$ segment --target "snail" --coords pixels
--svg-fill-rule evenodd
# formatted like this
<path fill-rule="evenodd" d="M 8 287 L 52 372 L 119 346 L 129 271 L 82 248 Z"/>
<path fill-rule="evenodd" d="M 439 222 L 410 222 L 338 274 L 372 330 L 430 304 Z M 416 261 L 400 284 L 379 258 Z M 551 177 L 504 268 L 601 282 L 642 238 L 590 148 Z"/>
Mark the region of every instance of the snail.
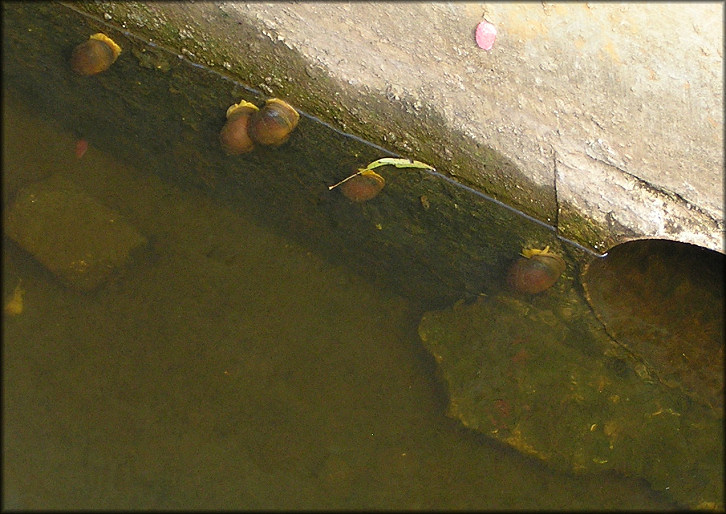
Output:
<path fill-rule="evenodd" d="M 224 151 L 229 155 L 237 155 L 249 152 L 254 149 L 254 143 L 249 136 L 248 131 L 251 119 L 259 110 L 254 104 L 242 100 L 239 104 L 235 104 L 229 107 L 226 114 L 227 120 L 219 135 L 220 143 Z"/>
<path fill-rule="evenodd" d="M 511 266 L 507 278 L 508 284 L 519 293 L 535 294 L 543 291 L 554 285 L 566 268 L 566 264 L 562 257 L 551 252 L 548 245 L 543 250 L 533 249 L 525 249 L 521 252 L 523 257 L 519 259 Z"/>
<path fill-rule="evenodd" d="M 340 188 L 343 195 L 350 200 L 354 202 L 364 202 L 373 198 L 382 190 L 385 184 L 384 178 L 371 170 L 365 169 L 340 184 Z"/>
<path fill-rule="evenodd" d="M 80 75 L 87 76 L 96 74 L 107 70 L 116 60 L 121 52 L 121 48 L 112 40 L 102 33 L 97 33 L 90 36 L 89 40 L 76 46 L 73 51 L 70 62 L 72 70 Z"/>
<path fill-rule="evenodd" d="M 262 145 L 278 146 L 286 142 L 290 134 L 298 124 L 300 116 L 298 112 L 287 103 L 277 98 L 273 98 L 266 101 L 265 105 L 257 112 L 253 114 L 248 130 L 248 132 L 253 141 Z"/>

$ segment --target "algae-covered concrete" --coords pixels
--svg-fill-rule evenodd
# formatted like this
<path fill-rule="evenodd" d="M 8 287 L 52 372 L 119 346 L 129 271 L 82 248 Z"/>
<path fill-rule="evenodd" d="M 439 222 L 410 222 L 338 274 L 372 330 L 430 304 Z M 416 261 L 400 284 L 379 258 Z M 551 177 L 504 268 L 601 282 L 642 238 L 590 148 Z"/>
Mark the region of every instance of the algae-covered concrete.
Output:
<path fill-rule="evenodd" d="M 581 472 L 612 470 L 646 479 L 654 489 L 661 490 L 684 506 L 705 509 L 723 509 L 723 420 L 701 404 L 692 402 L 664 386 L 640 363 L 611 343 L 600 327 L 592 323 L 581 302 L 565 301 L 554 309 L 540 308 L 524 299 L 499 295 L 494 297 L 481 297 L 477 302 L 425 313 L 419 326 L 419 336 L 436 360 L 450 396 L 448 414 L 465 425 L 541 460 L 556 468 Z"/>
<path fill-rule="evenodd" d="M 719 4 L 479 3 L 106 3 L 72 4 L 174 49 L 181 55 L 234 76 L 270 95 L 285 97 L 300 108 L 328 122 L 405 155 L 432 163 L 441 171 L 559 227 L 560 233 L 602 252 L 615 243 L 639 237 L 658 237 L 694 243 L 723 252 L 723 7 Z M 497 38 L 491 51 L 480 50 L 474 39 L 475 26 L 485 18 L 497 28 Z"/>

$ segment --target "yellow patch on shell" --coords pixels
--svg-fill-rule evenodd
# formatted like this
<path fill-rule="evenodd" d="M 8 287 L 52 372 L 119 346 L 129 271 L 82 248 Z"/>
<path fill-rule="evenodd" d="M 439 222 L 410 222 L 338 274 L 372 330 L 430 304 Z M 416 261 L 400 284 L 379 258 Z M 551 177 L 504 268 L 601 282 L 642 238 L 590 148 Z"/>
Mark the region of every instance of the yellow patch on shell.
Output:
<path fill-rule="evenodd" d="M 521 255 L 527 258 L 530 258 L 536 255 L 550 255 L 553 253 L 549 251 L 549 246 L 547 246 L 542 250 L 534 248 L 528 249 L 522 249 Z"/>
<path fill-rule="evenodd" d="M 229 107 L 226 112 L 226 117 L 229 118 L 233 114 L 238 111 L 244 109 L 250 109 L 255 112 L 260 109 L 255 105 L 253 103 L 242 100 L 240 102 Z"/>
<path fill-rule="evenodd" d="M 111 49 L 114 55 L 113 62 L 117 59 L 120 54 L 122 50 L 121 47 L 110 38 L 102 33 L 97 33 L 90 36 L 89 39 L 93 39 L 101 41 L 107 44 Z"/>

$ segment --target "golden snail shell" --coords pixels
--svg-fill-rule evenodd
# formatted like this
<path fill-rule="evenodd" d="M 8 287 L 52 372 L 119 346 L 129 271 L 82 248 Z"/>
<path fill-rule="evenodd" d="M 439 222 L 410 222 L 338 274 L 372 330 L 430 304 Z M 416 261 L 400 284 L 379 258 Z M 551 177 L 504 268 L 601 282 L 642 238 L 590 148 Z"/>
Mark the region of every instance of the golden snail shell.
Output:
<path fill-rule="evenodd" d="M 300 117 L 298 112 L 287 103 L 277 98 L 268 99 L 264 106 L 253 116 L 249 127 L 248 132 L 253 141 L 262 145 L 278 146 L 284 143 L 297 125 Z"/>
<path fill-rule="evenodd" d="M 220 143 L 225 153 L 229 155 L 237 155 L 249 152 L 254 149 L 254 143 L 249 136 L 248 131 L 251 118 L 259 109 L 253 104 L 243 100 L 239 104 L 235 104 L 229 107 L 226 114 L 227 120 L 219 135 Z"/>
<path fill-rule="evenodd" d="M 535 294 L 543 291 L 554 285 L 566 268 L 565 261 L 558 255 L 550 252 L 548 246 L 543 250 L 530 249 L 522 252 L 523 257 L 519 259 L 511 266 L 507 278 L 508 284 L 518 292 L 529 294 Z"/>
<path fill-rule="evenodd" d="M 350 200 L 354 202 L 364 202 L 373 198 L 382 190 L 385 184 L 384 178 L 371 170 L 366 170 L 341 184 L 340 188 L 343 195 Z"/>
<path fill-rule="evenodd" d="M 70 63 L 73 71 L 81 75 L 86 76 L 93 75 L 107 70 L 116 60 L 121 52 L 121 48 L 112 40 L 102 33 L 98 33 L 90 36 L 89 40 L 76 46 L 73 50 Z"/>

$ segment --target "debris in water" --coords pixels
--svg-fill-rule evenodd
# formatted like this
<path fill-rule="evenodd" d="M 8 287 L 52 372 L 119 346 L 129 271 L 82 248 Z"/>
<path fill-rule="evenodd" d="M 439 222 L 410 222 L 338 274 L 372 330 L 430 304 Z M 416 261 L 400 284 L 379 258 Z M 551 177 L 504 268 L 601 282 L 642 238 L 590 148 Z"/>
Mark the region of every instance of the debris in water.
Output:
<path fill-rule="evenodd" d="M 79 159 L 83 157 L 88 149 L 89 144 L 87 140 L 83 139 L 79 139 L 76 143 L 75 148 L 75 154 L 77 159 Z"/>
<path fill-rule="evenodd" d="M 21 285 L 21 280 L 19 280 L 17 285 L 11 297 L 6 303 L 4 307 L 4 313 L 10 316 L 14 316 L 18 315 L 22 313 L 24 308 L 23 297 L 25 291 Z"/>

